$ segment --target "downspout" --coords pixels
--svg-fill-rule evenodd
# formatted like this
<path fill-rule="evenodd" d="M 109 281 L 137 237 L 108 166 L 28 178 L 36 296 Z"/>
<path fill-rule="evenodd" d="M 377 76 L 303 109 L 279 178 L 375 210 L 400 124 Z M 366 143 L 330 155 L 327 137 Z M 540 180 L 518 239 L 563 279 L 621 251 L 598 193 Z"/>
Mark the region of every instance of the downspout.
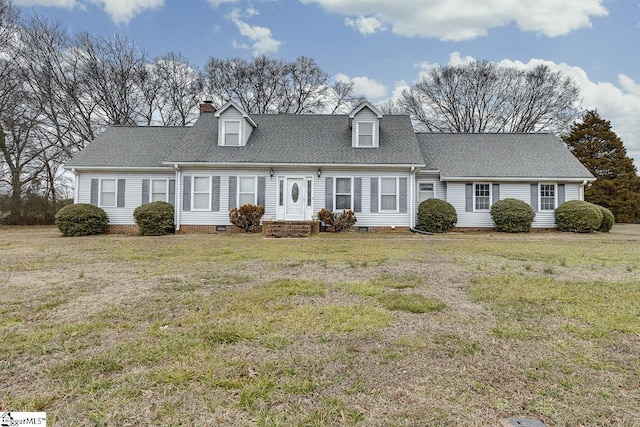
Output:
<path fill-rule="evenodd" d="M 74 204 L 78 204 L 79 192 L 79 179 L 78 175 L 75 170 L 76 169 L 72 167 L 71 172 L 74 176 Z"/>
<path fill-rule="evenodd" d="M 581 185 L 580 188 L 580 200 L 583 201 L 584 201 L 584 194 L 585 186 L 587 185 L 588 181 L 585 179 Z"/>
<path fill-rule="evenodd" d="M 180 230 L 181 212 L 181 205 L 180 201 L 182 200 L 181 194 L 182 190 L 181 179 L 181 171 L 178 164 L 174 164 L 174 169 L 176 170 L 175 199 L 174 201 L 175 205 L 174 213 L 175 229 L 176 233 Z"/>
<path fill-rule="evenodd" d="M 416 178 L 415 177 L 417 172 L 415 166 L 411 166 L 410 173 L 411 171 L 410 192 L 410 198 L 409 196 L 410 202 L 409 206 L 410 218 L 410 230 L 415 228 L 415 199 L 416 201 L 415 192 L 415 182 Z"/>

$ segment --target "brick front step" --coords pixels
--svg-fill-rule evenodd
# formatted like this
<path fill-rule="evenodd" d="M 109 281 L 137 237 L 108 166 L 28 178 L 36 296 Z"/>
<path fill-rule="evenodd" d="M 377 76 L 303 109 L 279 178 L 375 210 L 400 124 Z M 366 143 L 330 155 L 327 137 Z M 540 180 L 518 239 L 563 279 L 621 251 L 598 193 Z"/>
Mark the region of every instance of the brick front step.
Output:
<path fill-rule="evenodd" d="M 264 221 L 262 227 L 263 235 L 266 237 L 273 237 L 280 238 L 284 237 L 295 238 L 308 237 L 313 232 L 317 232 L 317 223 L 310 221 L 293 222 L 281 221 Z"/>

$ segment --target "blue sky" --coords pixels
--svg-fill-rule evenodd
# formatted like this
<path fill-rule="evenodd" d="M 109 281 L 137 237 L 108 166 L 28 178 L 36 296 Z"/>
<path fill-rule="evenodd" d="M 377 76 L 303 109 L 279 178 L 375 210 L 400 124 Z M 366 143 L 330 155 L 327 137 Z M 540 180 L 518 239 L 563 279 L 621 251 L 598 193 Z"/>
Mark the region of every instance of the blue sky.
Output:
<path fill-rule="evenodd" d="M 406 87 L 420 78 L 420 74 L 432 66 L 461 63 L 474 59 L 484 59 L 524 68 L 544 63 L 573 77 L 581 88 L 584 108 L 597 108 L 601 116 L 610 121 L 637 164 L 640 158 L 640 0 L 280 0 L 13 0 L 27 13 L 32 10 L 61 22 L 72 32 L 87 31 L 104 35 L 116 33 L 128 35 L 154 57 L 172 50 L 182 52 L 194 65 L 203 66 L 210 57 L 249 57 L 259 54 L 290 60 L 303 55 L 315 58 L 319 65 L 334 78 L 354 81 L 356 90 L 376 102 L 395 97 Z"/>

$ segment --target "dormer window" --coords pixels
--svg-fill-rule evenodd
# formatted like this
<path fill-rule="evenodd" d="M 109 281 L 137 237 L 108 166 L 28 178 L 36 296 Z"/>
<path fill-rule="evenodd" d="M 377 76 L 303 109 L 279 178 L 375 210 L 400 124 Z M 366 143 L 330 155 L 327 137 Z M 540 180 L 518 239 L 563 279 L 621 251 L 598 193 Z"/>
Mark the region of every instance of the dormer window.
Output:
<path fill-rule="evenodd" d="M 228 146 L 240 146 L 240 121 L 234 120 L 225 120 L 223 123 L 223 130 L 224 136 L 223 145 Z"/>
<path fill-rule="evenodd" d="M 370 121 L 358 121 L 357 124 L 357 147 L 374 147 L 374 128 L 375 130 L 374 122 Z"/>

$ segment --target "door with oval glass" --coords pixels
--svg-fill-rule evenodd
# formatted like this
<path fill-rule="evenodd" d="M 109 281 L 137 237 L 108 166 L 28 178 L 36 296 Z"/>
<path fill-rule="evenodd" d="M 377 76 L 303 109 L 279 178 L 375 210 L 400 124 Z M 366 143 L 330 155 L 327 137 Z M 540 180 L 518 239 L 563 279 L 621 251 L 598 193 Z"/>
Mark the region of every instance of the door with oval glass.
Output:
<path fill-rule="evenodd" d="M 304 184 L 304 178 L 286 178 L 286 196 L 285 215 L 287 220 L 303 220 L 305 215 L 305 201 L 307 197 L 306 191 L 306 187 Z"/>

